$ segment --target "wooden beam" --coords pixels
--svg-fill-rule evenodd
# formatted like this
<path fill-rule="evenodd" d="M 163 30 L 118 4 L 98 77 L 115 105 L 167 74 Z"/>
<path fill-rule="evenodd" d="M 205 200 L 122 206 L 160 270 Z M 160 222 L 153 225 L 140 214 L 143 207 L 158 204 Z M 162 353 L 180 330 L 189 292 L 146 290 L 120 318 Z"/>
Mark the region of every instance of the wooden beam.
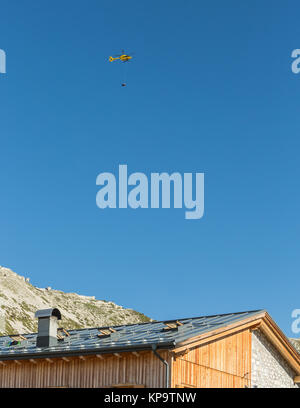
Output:
<path fill-rule="evenodd" d="M 63 328 L 58 328 L 58 332 L 63 332 L 63 333 L 67 335 L 65 336 L 70 336 L 70 335 L 67 330 L 66 330 Z"/>
<path fill-rule="evenodd" d="M 66 357 L 62 357 L 62 360 L 66 362 L 71 362 L 69 361 L 71 360 Z"/>
<path fill-rule="evenodd" d="M 86 357 L 82 356 L 79 356 L 79 359 L 84 360 L 82 361 L 86 360 Z"/>
<path fill-rule="evenodd" d="M 96 354 L 96 357 L 99 359 L 104 360 L 104 357 L 100 354 Z"/>
<path fill-rule="evenodd" d="M 7 364 L 2 361 L 0 361 L 0 364 L 3 366 L 7 366 L 5 365 Z"/>
<path fill-rule="evenodd" d="M 119 358 L 123 358 L 122 357 L 119 353 L 114 353 L 115 356 Z"/>
<path fill-rule="evenodd" d="M 273 331 L 280 340 L 282 344 L 286 348 L 287 348 L 297 361 L 300 368 L 300 354 L 296 351 L 295 347 L 291 344 L 289 340 L 277 325 L 272 319 L 268 313 L 266 313 L 266 315 L 264 319 L 264 323 Z M 296 374 L 300 374 L 300 370 Z"/>
<path fill-rule="evenodd" d="M 295 378 L 294 376 L 294 383 L 298 384 L 299 382 L 300 384 L 300 376 L 296 376 Z"/>
<path fill-rule="evenodd" d="M 10 335 L 12 336 L 8 336 L 14 341 L 22 341 L 27 339 L 23 336 L 21 335 L 20 335 Z"/>
<path fill-rule="evenodd" d="M 21 362 L 17 360 L 14 360 L 14 361 L 17 365 L 21 365 Z"/>
<path fill-rule="evenodd" d="M 251 333 L 256 331 L 259 330 L 260 324 L 257 324 L 257 325 L 251 328 L 250 327 L 250 331 Z"/>
<path fill-rule="evenodd" d="M 46 361 L 49 363 L 53 363 L 53 360 L 49 358 L 46 358 Z"/>
<path fill-rule="evenodd" d="M 126 383 L 125 383 L 121 383 L 117 384 L 114 384 L 110 387 L 115 388 L 145 388 L 145 385 L 143 384 Z"/>
<path fill-rule="evenodd" d="M 30 359 L 29 361 L 34 364 L 37 364 L 37 361 L 34 359 Z"/>
<path fill-rule="evenodd" d="M 176 360 L 176 358 L 179 358 L 184 356 L 189 353 L 190 349 L 191 348 L 187 347 L 180 351 L 175 350 L 175 353 L 174 351 L 170 351 L 170 355 Z"/>
<path fill-rule="evenodd" d="M 133 355 L 137 357 L 140 357 L 140 354 L 137 352 L 135 351 L 131 353 L 133 354 Z"/>
<path fill-rule="evenodd" d="M 194 385 L 183 383 L 182 382 L 180 388 L 198 388 Z"/>

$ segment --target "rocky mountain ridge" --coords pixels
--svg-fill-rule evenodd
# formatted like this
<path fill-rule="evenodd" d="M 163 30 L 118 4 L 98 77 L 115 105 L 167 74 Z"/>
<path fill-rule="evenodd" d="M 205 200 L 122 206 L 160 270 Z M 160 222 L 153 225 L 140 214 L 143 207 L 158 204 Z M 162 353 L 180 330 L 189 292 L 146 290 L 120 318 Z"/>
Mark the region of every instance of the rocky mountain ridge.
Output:
<path fill-rule="evenodd" d="M 139 322 L 151 321 L 148 317 L 131 309 L 126 309 L 112 302 L 103 300 L 96 300 L 94 296 L 85 296 L 74 293 L 67 293 L 49 288 L 38 288 L 31 284 L 28 279 L 21 276 L 7 268 L 0 266 L 0 335 L 11 334 L 31 333 L 37 331 L 37 320 L 34 316 L 36 310 L 56 307 L 61 311 L 62 317 L 60 325 L 66 329 L 74 329 L 88 327 L 97 327 L 122 324 L 141 323 Z"/>
<path fill-rule="evenodd" d="M 38 288 L 31 284 L 28 279 L 21 276 L 9 269 L 0 266 L 0 335 L 13 334 L 32 333 L 37 331 L 37 320 L 34 316 L 36 310 L 57 307 L 61 311 L 62 319 L 60 322 L 60 326 L 68 330 L 81 328 L 138 323 L 150 321 L 152 320 L 144 315 L 131 309 L 126 309 L 112 302 L 103 300 L 96 300 L 94 296 L 85 296 L 74 293 L 68 293 L 50 288 Z M 300 352 L 300 339 L 289 339 L 294 347 Z"/>

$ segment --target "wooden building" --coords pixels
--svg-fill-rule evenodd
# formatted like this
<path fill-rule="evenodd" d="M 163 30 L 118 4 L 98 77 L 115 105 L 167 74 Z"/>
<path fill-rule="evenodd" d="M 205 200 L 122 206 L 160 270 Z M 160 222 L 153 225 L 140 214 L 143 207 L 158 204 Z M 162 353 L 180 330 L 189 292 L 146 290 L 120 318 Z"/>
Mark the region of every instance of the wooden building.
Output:
<path fill-rule="evenodd" d="M 0 337 L 0 387 L 26 388 L 35 387 L 90 387 L 95 388 L 118 387 L 165 387 L 190 388 L 194 387 L 211 388 L 279 387 L 297 387 L 300 382 L 300 356 L 266 311 L 262 310 L 159 322 L 153 322 L 131 325 L 68 331 L 56 326 L 61 314 L 56 308 L 37 312 L 39 323 L 39 333 Z"/>

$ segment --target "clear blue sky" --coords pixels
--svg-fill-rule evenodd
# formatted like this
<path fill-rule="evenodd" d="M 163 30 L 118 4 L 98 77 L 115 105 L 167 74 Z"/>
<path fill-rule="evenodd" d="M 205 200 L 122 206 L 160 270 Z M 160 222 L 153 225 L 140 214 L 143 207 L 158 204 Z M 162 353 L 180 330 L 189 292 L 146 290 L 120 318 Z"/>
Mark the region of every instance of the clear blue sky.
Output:
<path fill-rule="evenodd" d="M 291 72 L 291 51 L 300 47 L 299 1 L 201 1 L 197 0 L 131 1 L 29 1 L 1 0 L 0 48 L 7 52 L 7 75 L 0 75 L 0 158 L 0 264 L 30 278 L 35 285 L 96 296 L 142 312 L 156 319 L 167 319 L 266 308 L 289 336 L 292 310 L 300 307 L 299 194 L 300 76 Z M 118 164 L 128 164 L 128 172 L 205 172 L 205 218 L 193 221 L 185 220 L 183 210 L 150 209 L 146 210 L 100 210 L 95 203 L 97 174 L 106 171 L 116 172 Z M 135 59 L 127 65 L 127 88 L 119 86 L 123 80 L 122 65 L 107 62 L 107 57 L 123 48 L 135 54 Z"/>

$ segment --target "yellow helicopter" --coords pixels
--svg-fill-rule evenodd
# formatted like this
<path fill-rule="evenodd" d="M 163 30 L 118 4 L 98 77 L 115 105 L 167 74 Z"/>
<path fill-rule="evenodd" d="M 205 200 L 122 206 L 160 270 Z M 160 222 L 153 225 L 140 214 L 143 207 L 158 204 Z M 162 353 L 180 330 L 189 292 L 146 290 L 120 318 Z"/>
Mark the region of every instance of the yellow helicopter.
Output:
<path fill-rule="evenodd" d="M 111 56 L 109 57 L 109 61 L 112 62 L 116 60 L 120 60 L 122 62 L 126 62 L 132 59 L 133 57 L 129 55 L 125 54 L 124 50 L 122 50 L 122 54 Z"/>
<path fill-rule="evenodd" d="M 122 50 L 122 54 L 111 56 L 109 57 L 109 61 L 112 62 L 118 60 L 125 63 L 126 62 L 127 62 L 133 58 L 132 55 L 130 55 L 126 54 L 124 50 Z M 121 82 L 121 86 L 124 87 L 126 86 L 125 75 L 125 65 L 124 68 L 124 80 L 122 84 Z"/>

